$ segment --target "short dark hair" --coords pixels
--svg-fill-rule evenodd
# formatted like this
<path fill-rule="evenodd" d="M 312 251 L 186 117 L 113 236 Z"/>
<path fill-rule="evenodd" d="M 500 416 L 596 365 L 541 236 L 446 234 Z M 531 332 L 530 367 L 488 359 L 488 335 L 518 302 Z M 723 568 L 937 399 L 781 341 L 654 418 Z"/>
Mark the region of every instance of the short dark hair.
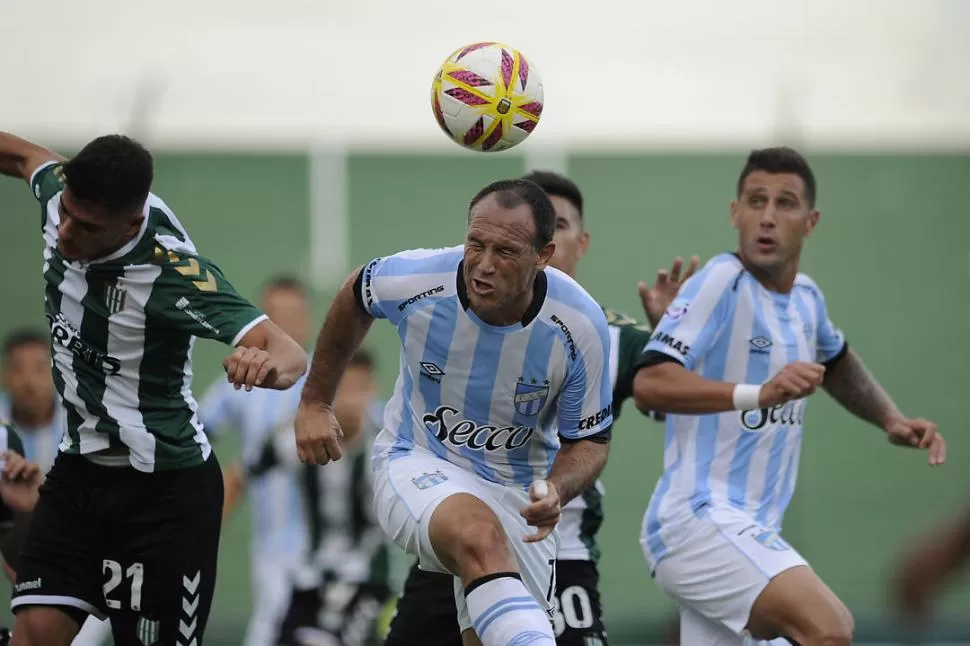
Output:
<path fill-rule="evenodd" d="M 755 171 L 763 171 L 774 174 L 781 173 L 790 173 L 799 176 L 803 181 L 805 188 L 805 198 L 810 208 L 814 207 L 816 199 L 817 189 L 816 180 L 807 160 L 798 152 L 790 147 L 783 146 L 752 150 L 738 180 L 737 187 L 737 196 L 740 197 L 746 177 Z"/>
<path fill-rule="evenodd" d="M 563 198 L 576 208 L 581 222 L 583 219 L 583 194 L 576 183 L 564 175 L 550 171 L 535 170 L 521 177 L 523 179 L 534 182 L 549 195 Z"/>
<path fill-rule="evenodd" d="M 282 274 L 270 278 L 264 282 L 262 290 L 264 294 L 270 291 L 277 290 L 289 290 L 298 292 L 305 297 L 308 291 L 304 282 L 295 276 L 287 274 Z"/>
<path fill-rule="evenodd" d="M 354 366 L 361 367 L 369 371 L 373 371 L 376 366 L 376 362 L 374 357 L 366 348 L 359 348 L 352 356 L 349 362 L 349 366 Z"/>
<path fill-rule="evenodd" d="M 63 164 L 66 185 L 77 199 L 103 206 L 112 213 L 124 213 L 140 208 L 147 199 L 153 179 L 153 159 L 151 153 L 139 143 L 124 135 L 106 135 L 91 141 L 76 155 Z"/>
<path fill-rule="evenodd" d="M 13 331 L 4 337 L 0 351 L 4 364 L 8 361 L 12 353 L 19 348 L 31 345 L 39 345 L 44 347 L 45 349 L 49 347 L 49 340 L 48 336 L 44 331 L 34 328 L 21 328 Z"/>
<path fill-rule="evenodd" d="M 533 243 L 536 250 L 540 250 L 552 241 L 555 229 L 555 223 L 556 219 L 554 207 L 547 194 L 539 185 L 527 179 L 517 178 L 496 181 L 483 188 L 474 196 L 469 205 L 469 218 L 475 206 L 488 196 L 494 194 L 501 208 L 511 209 L 524 204 L 529 205 L 532 213 L 536 231 Z"/>

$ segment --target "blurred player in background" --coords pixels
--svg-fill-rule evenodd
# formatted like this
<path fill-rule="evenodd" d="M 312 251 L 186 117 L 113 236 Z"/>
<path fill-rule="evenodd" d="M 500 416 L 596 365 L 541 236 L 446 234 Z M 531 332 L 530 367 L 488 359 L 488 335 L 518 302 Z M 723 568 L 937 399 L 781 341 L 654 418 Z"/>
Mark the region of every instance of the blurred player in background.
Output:
<path fill-rule="evenodd" d="M 560 508 L 593 484 L 606 461 L 612 415 L 608 327 L 602 310 L 574 280 L 547 265 L 554 252 L 555 210 L 547 194 L 533 182 L 520 179 L 498 181 L 482 189 L 470 202 L 464 247 L 403 252 L 371 261 L 352 275 L 337 294 L 320 335 L 295 426 L 301 459 L 324 464 L 341 456 L 341 430 L 332 407 L 344 366 L 375 318 L 386 318 L 398 331 L 402 340 L 401 371 L 374 450 L 375 503 L 380 524 L 401 548 L 420 558 L 422 567 L 452 574 L 460 627 L 466 645 L 555 644 L 547 612 L 552 611 Z"/>
<path fill-rule="evenodd" d="M 27 460 L 38 465 L 42 473 L 46 474 L 53 464 L 66 428 L 65 414 L 56 394 L 51 372 L 51 355 L 48 335 L 38 330 L 25 329 L 11 332 L 4 340 L 0 368 L 4 396 L 0 398 L 0 420 L 6 420 L 16 429 L 23 444 L 23 454 Z M 111 634 L 110 623 L 93 616 L 89 616 L 71 646 L 98 646 Z"/>
<path fill-rule="evenodd" d="M 39 465 L 44 473 L 51 467 L 57 454 L 59 445 L 66 429 L 63 407 L 59 404 L 51 373 L 51 356 L 49 336 L 40 330 L 22 329 L 11 333 L 3 341 L 0 363 L 0 379 L 4 394 L 0 398 L 0 420 L 4 420 L 14 426 L 23 442 L 26 458 Z"/>
<path fill-rule="evenodd" d="M 561 543 L 556 563 L 556 606 L 552 621 L 559 646 L 605 646 L 607 640 L 599 594 L 597 563 L 600 555 L 595 537 L 603 521 L 603 484 L 599 480 L 564 507 L 559 528 Z M 452 576 L 421 570 L 416 563 L 410 570 L 385 642 L 385 646 L 405 646 L 418 643 L 430 646 L 460 646 L 461 639 L 456 616 Z M 570 179 L 552 172 L 536 171 L 523 176 L 542 188 L 550 198 L 556 211 L 555 252 L 548 264 L 575 279 L 579 263 L 589 247 L 590 233 L 585 229 L 584 202 L 580 188 Z M 650 336 L 650 327 L 603 306 L 610 332 L 609 372 L 613 391 L 613 415 L 617 417 L 624 401 L 632 395 L 634 368 Z M 678 258 L 669 273 L 661 271 L 654 286 L 640 285 L 641 300 L 648 318 L 654 325 L 674 298 L 680 285 L 682 263 Z M 694 272 L 698 261 L 694 258 L 683 277 L 684 281 Z"/>
<path fill-rule="evenodd" d="M 150 192 L 154 174 L 152 154 L 130 138 L 114 135 L 96 138 L 69 160 L 18 137 L 0 132 L 0 173 L 27 181 L 40 206 L 44 246 L 45 310 L 53 338 L 53 379 L 66 413 L 67 431 L 59 453 L 40 490 L 20 564 L 11 606 L 16 615 L 13 646 L 68 646 L 88 616 L 110 617 L 116 644 L 202 642 L 214 591 L 223 501 L 222 473 L 196 414 L 197 405 L 191 393 L 191 352 L 196 337 L 217 339 L 235 348 L 223 362 L 228 380 L 241 388 L 290 388 L 307 369 L 306 352 L 255 307 L 239 296 L 214 264 L 200 256 L 184 228 L 164 202 Z"/>
<path fill-rule="evenodd" d="M 903 553 L 898 567 L 891 580 L 891 599 L 897 612 L 902 634 L 910 635 L 918 639 L 932 617 L 935 605 L 945 586 L 966 569 L 970 558 L 970 507 L 957 514 L 955 519 L 942 523 L 932 530 L 916 537 L 912 546 Z"/>
<path fill-rule="evenodd" d="M 12 583 L 16 583 L 16 572 L 36 501 L 39 495 L 39 488 L 43 478 L 43 472 L 40 466 L 27 460 L 24 456 L 23 444 L 14 426 L 0 423 L 0 553 L 3 557 L 5 573 Z M 8 645 L 12 633 L 8 628 L 0 628 L 0 646 Z"/>
<path fill-rule="evenodd" d="M 344 458 L 325 468 L 301 463 L 297 455 L 292 423 L 282 427 L 266 446 L 257 470 L 285 467 L 299 474 L 306 518 L 304 525 L 308 531 L 306 555 L 302 566 L 292 579 L 293 590 L 290 605 L 283 622 L 278 643 L 282 646 L 362 646 L 375 643 L 377 622 L 389 597 L 389 552 L 386 539 L 373 514 L 373 490 L 369 463 L 371 445 L 381 427 L 383 407 L 377 393 L 374 358 L 361 348 L 353 355 L 341 380 L 334 403 L 334 410 L 342 429 L 356 438 L 354 445 L 345 445 Z"/>
<path fill-rule="evenodd" d="M 296 474 L 280 467 L 254 471 L 259 461 L 263 444 L 281 424 L 291 423 L 296 410 L 303 381 L 302 376 L 293 388 L 284 391 L 265 389 L 250 391 L 238 390 L 223 378 L 210 385 L 200 404 L 199 417 L 207 433 L 216 437 L 230 429 L 238 431 L 242 439 L 241 460 L 224 471 L 225 491 L 224 520 L 228 519 L 244 492 L 250 501 L 252 536 L 250 552 L 253 605 L 243 646 L 269 646 L 273 644 L 289 601 L 291 576 L 305 547 L 306 532 L 301 506 L 300 487 Z M 261 290 L 260 307 L 276 325 L 304 348 L 309 344 L 310 316 L 307 289 L 298 279 L 286 275 L 269 279 Z"/>
<path fill-rule="evenodd" d="M 807 396 L 821 386 L 854 415 L 883 429 L 891 444 L 927 450 L 931 466 L 945 460 L 945 443 L 932 422 L 904 417 L 830 320 L 820 288 L 797 269 L 803 244 L 818 223 L 815 178 L 805 158 L 790 148 L 773 148 L 752 152 L 738 180 L 736 200 L 731 203 L 731 222 L 739 231 L 739 252 L 716 256 L 683 287 L 652 336 L 634 383 L 638 408 L 668 412 L 665 467 L 645 515 L 641 545 L 658 584 L 681 605 L 681 643 L 723 646 L 743 644 L 746 636 L 761 640 L 785 638 L 802 646 L 845 645 L 852 643 L 853 623 L 850 612 L 779 533 L 783 515 L 794 490 Z"/>

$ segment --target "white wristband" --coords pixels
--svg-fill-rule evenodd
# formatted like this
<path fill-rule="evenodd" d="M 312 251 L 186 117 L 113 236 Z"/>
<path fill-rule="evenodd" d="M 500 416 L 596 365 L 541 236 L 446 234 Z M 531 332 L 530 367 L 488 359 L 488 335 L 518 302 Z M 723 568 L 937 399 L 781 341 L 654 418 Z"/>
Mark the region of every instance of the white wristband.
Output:
<path fill-rule="evenodd" d="M 733 394 L 733 402 L 735 410 L 750 410 L 759 408 L 760 393 L 762 385 L 739 384 L 734 387 Z"/>

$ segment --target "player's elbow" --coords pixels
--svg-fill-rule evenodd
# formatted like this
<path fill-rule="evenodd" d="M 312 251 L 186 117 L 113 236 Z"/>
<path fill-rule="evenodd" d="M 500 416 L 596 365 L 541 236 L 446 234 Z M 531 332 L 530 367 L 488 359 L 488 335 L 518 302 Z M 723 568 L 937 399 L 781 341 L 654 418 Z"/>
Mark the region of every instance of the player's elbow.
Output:
<path fill-rule="evenodd" d="M 669 399 L 670 380 L 667 369 L 669 365 L 664 363 L 642 367 L 637 373 L 634 379 L 633 390 L 633 395 L 636 406 L 642 413 L 653 412 L 664 412 Z"/>

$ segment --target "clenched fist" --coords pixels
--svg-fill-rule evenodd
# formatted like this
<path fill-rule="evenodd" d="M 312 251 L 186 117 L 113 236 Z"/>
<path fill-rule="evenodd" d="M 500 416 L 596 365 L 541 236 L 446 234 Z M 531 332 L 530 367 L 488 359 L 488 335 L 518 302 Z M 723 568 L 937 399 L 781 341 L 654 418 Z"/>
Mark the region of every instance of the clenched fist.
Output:
<path fill-rule="evenodd" d="M 300 402 L 295 421 L 295 432 L 298 456 L 301 461 L 308 464 L 326 465 L 331 460 L 335 461 L 340 459 L 342 455 L 341 442 L 343 438 L 343 433 L 335 414 L 331 409 L 323 405 L 305 402 Z"/>
<path fill-rule="evenodd" d="M 785 366 L 769 381 L 762 386 L 759 398 L 759 407 L 768 408 L 806 397 L 814 393 L 823 380 L 825 369 L 821 364 L 797 361 Z"/>

